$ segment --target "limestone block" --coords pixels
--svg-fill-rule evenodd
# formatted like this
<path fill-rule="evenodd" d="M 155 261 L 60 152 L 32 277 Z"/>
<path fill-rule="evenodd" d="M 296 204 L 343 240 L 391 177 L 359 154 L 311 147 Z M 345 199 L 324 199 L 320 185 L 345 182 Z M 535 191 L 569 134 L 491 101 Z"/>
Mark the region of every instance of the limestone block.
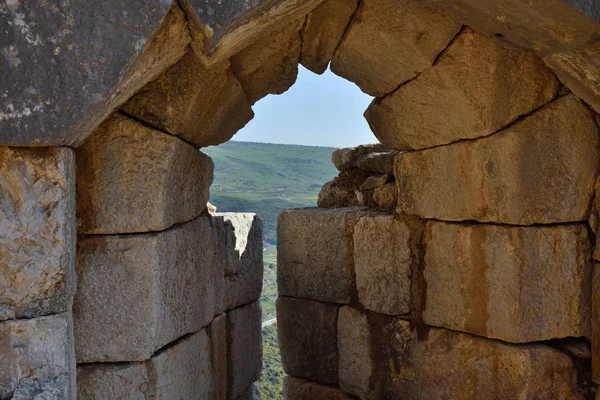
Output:
<path fill-rule="evenodd" d="M 262 366 L 262 347 L 261 328 L 262 314 L 259 302 L 255 302 L 227 312 L 227 347 L 228 354 L 227 358 L 228 372 L 228 399 L 235 399 L 244 393 L 248 387 L 260 377 Z"/>
<path fill-rule="evenodd" d="M 373 196 L 373 200 L 377 208 L 383 211 L 393 213 L 397 207 L 398 199 L 398 189 L 395 182 L 376 188 L 374 191 Z"/>
<path fill-rule="evenodd" d="M 380 187 L 393 180 L 393 176 L 385 174 L 378 174 L 369 176 L 359 187 L 360 191 L 365 191 L 372 190 L 378 187 Z"/>
<path fill-rule="evenodd" d="M 104 400 L 108 399 L 131 400 L 174 399 L 214 399 L 210 395 L 212 388 L 211 351 L 208 337 L 204 329 L 196 333 L 188 336 L 163 349 L 149 360 L 141 362 L 115 364 L 111 363 L 85 364 L 79 365 L 77 369 L 78 398 L 88 400 Z"/>
<path fill-rule="evenodd" d="M 355 83 L 366 93 L 372 96 L 381 97 L 393 91 L 401 84 L 411 79 L 430 66 L 460 30 L 462 25 L 441 12 L 428 1 L 416 0 L 364 0 L 361 4 L 347 32 L 337 50 L 332 61 L 331 68 L 333 72 Z"/>
<path fill-rule="evenodd" d="M 75 323 L 77 358 L 79 363 L 102 362 L 139 361 L 148 360 L 157 350 L 186 334 L 198 331 L 212 320 L 214 313 L 213 262 L 215 247 L 209 221 L 202 217 L 196 220 L 159 233 L 119 236 L 93 236 L 81 237 L 78 244 L 77 261 L 78 287 L 73 308 Z"/>
<path fill-rule="evenodd" d="M 331 210 L 312 208 L 287 210 L 279 214 L 278 227 L 278 287 L 280 295 L 296 297 L 328 302 L 346 304 L 350 302 L 350 294 L 354 289 L 352 266 L 353 259 L 350 246 L 352 235 L 351 230 L 356 220 L 366 208 L 355 208 Z"/>
<path fill-rule="evenodd" d="M 246 213 L 214 213 L 211 219 L 217 242 L 217 262 L 214 268 L 218 276 L 215 276 L 216 292 L 216 312 L 223 312 L 260 299 L 263 280 L 263 258 L 262 221 L 256 214 Z"/>
<path fill-rule="evenodd" d="M 383 314 L 395 315 L 409 314 L 411 306 L 411 281 L 412 271 L 418 265 L 421 224 L 406 218 L 398 218 L 391 215 L 384 214 L 366 216 L 360 219 L 354 229 L 354 265 L 359 301 L 366 309 Z"/>
<path fill-rule="evenodd" d="M 516 343 L 535 342 L 558 338 L 590 336 L 591 332 L 591 245 L 587 226 L 583 224 L 536 227 L 511 227 L 492 225 L 454 224 L 439 222 L 428 222 L 425 236 L 425 259 L 424 276 L 426 284 L 426 298 L 422 318 L 426 324 Z"/>
<path fill-rule="evenodd" d="M 592 380 L 596 383 L 600 383 L 600 264 L 596 263 L 595 264 L 592 271 L 592 336 L 591 340 L 592 348 Z"/>
<path fill-rule="evenodd" d="M 57 314 L 33 319 L 5 321 L 0 324 L 0 387 L 0 398 L 20 400 L 33 399 L 62 400 L 75 400 L 75 354 L 73 346 L 72 321 L 68 314 Z"/>
<path fill-rule="evenodd" d="M 370 153 L 365 155 L 357 160 L 357 167 L 363 170 L 374 173 L 387 174 L 393 174 L 394 159 L 398 153 L 397 151 L 387 151 L 383 152 Z"/>
<path fill-rule="evenodd" d="M 450 143 L 463 139 L 471 139 L 492 134 L 512 122 L 551 101 L 558 92 L 558 82 L 552 72 L 542 60 L 528 52 L 508 45 L 499 40 L 482 35 L 466 28 L 439 59 L 436 64 L 386 98 L 373 102 L 364 115 L 376 137 L 388 147 L 397 150 L 407 150 L 428 148 Z"/>
<path fill-rule="evenodd" d="M 212 390 L 208 399 L 217 400 L 227 400 L 227 387 L 228 383 L 227 368 L 227 319 L 226 314 L 220 314 L 212 321 L 207 330 L 210 342 L 211 366 L 211 374 L 213 381 Z"/>
<path fill-rule="evenodd" d="M 32 317 L 68 311 L 71 305 L 74 288 L 75 219 L 75 181 L 74 158 L 72 150 L 65 148 L 33 149 L 0 147 L 0 271 L 0 320 Z"/>
<path fill-rule="evenodd" d="M 244 90 L 248 102 L 252 105 L 262 98 L 269 94 L 281 94 L 288 90 L 296 81 L 301 50 L 301 38 L 299 32 L 304 21 L 303 19 L 292 21 L 289 25 L 270 35 L 260 39 L 231 58 L 231 68 Z"/>
<path fill-rule="evenodd" d="M 554 71 L 563 83 L 574 93 L 583 99 L 594 108 L 595 111 L 600 113 L 600 41 L 596 41 L 584 47 L 552 54 L 543 59 Z"/>
<path fill-rule="evenodd" d="M 197 147 L 205 147 L 209 145 L 217 145 L 228 140 L 251 120 L 254 114 L 247 102 L 242 88 L 229 69 L 228 63 L 220 64 L 209 67 L 204 66 L 192 51 L 188 50 L 185 56 L 176 64 L 168 69 L 159 77 L 148 84 L 121 108 L 125 112 L 149 124 L 169 133 L 177 136 Z"/>
<path fill-rule="evenodd" d="M 323 384 L 337 384 L 338 378 L 337 316 L 339 307 L 333 304 L 321 303 L 313 301 L 284 297 L 280 297 L 277 301 L 278 334 L 281 358 L 284 371 L 289 375 L 307 379 Z"/>
<path fill-rule="evenodd" d="M 303 66 L 315 73 L 320 74 L 325 72 L 331 60 L 358 5 L 358 0 L 326 0 L 308 15 L 304 26 L 302 30 L 302 51 L 301 62 Z"/>
<path fill-rule="evenodd" d="M 343 171 L 331 181 L 325 184 L 322 188 L 319 194 L 317 203 L 320 208 L 329 208 L 352 207 L 365 204 L 360 195 L 361 187 L 369 177 L 369 173 L 357 168 L 347 170 Z"/>
<path fill-rule="evenodd" d="M 185 13 L 174 2 L 162 0 L 101 2 L 91 3 L 86 0 L 70 0 L 64 3 L 5 1 L 0 6 L 0 30 L 3 52 L 0 82 L 2 89 L 2 105 L 0 109 L 0 145 L 48 146 L 79 145 L 111 112 L 140 88 L 183 55 L 190 40 Z"/>
<path fill-rule="evenodd" d="M 339 366 L 339 382 L 340 386 L 343 390 L 356 396 L 362 399 L 368 399 L 373 398 L 371 391 L 370 384 L 373 378 L 375 365 L 371 353 L 371 334 L 370 327 L 367 315 L 361 313 L 354 308 L 348 307 L 342 307 L 339 311 L 338 324 L 337 328 L 338 336 Z M 386 345 L 390 346 L 391 342 Z"/>
<path fill-rule="evenodd" d="M 451 221 L 473 220 L 477 221 L 525 225 L 578 221 L 587 220 L 593 192 L 594 180 L 598 170 L 598 130 L 593 113 L 574 96 L 570 95 L 556 100 L 527 118 L 492 136 L 476 140 L 456 143 L 427 150 L 403 153 L 396 158 L 395 174 L 399 191 L 398 212 L 418 215 L 424 218 Z"/>
<path fill-rule="evenodd" d="M 375 144 L 367 144 L 349 148 L 344 148 L 336 149 L 332 154 L 332 162 L 339 171 L 343 171 L 358 167 L 359 160 L 373 153 L 379 153 L 389 151 L 383 144 L 377 143 Z"/>
<path fill-rule="evenodd" d="M 352 400 L 356 398 L 342 391 L 341 389 L 333 387 L 320 385 L 316 383 L 309 381 L 289 376 L 284 377 L 283 390 L 284 398 L 288 400 Z"/>
<path fill-rule="evenodd" d="M 131 233 L 163 230 L 177 223 L 187 222 L 199 216 L 206 207 L 213 178 L 213 164 L 211 159 L 191 146 L 173 136 L 154 130 L 120 114 L 116 114 L 103 124 L 77 151 L 77 212 L 79 233 L 94 234 L 108 234 Z"/>

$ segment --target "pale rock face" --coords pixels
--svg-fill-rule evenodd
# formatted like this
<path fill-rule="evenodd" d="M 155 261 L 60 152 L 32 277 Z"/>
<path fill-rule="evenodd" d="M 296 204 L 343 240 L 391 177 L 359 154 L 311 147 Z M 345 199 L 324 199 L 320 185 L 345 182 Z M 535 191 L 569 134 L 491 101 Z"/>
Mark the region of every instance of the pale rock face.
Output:
<path fill-rule="evenodd" d="M 86 364 L 77 366 L 78 390 L 78 399 L 95 400 L 117 399 L 128 400 L 177 399 L 208 399 L 212 390 L 211 351 L 208 337 L 205 330 L 201 330 L 164 349 L 145 362 L 123 363 L 116 364 L 110 363 Z"/>
<path fill-rule="evenodd" d="M 356 396 L 362 399 L 368 399 L 373 398 L 369 387 L 374 371 L 374 363 L 371 357 L 371 333 L 368 319 L 366 314 L 362 314 L 356 309 L 349 307 L 342 307 L 339 312 L 338 321 L 338 326 L 339 376 L 339 382 L 340 386 L 343 390 Z"/>
<path fill-rule="evenodd" d="M 247 388 L 260 377 L 262 366 L 262 352 L 261 329 L 262 312 L 258 301 L 239 308 L 237 308 L 227 313 L 227 336 L 228 356 L 227 360 L 228 368 L 228 399 L 235 399 L 244 393 Z"/>
<path fill-rule="evenodd" d="M 316 383 L 309 381 L 289 376 L 285 376 L 283 386 L 284 398 L 288 400 L 352 400 L 356 398 L 346 393 L 338 388 L 320 385 Z"/>
<path fill-rule="evenodd" d="M 79 233 L 92 234 L 109 234 L 132 233 L 164 230 L 175 224 L 189 221 L 199 216 L 206 207 L 213 178 L 214 164 L 210 158 L 176 137 L 150 128 L 120 114 L 115 114 L 100 127 L 77 151 L 77 212 Z"/>
<path fill-rule="evenodd" d="M 337 50 L 332 61 L 331 68 L 334 73 L 356 83 L 362 91 L 372 96 L 381 97 L 391 92 L 403 83 L 413 78 L 430 66 L 460 30 L 462 25 L 441 12 L 428 1 L 418 0 L 364 0 L 361 4 L 345 36 Z"/>
<path fill-rule="evenodd" d="M 393 174 L 394 159 L 398 153 L 397 151 L 386 151 L 384 152 L 378 152 L 367 154 L 357 160 L 357 167 L 362 170 L 371 172 L 375 173 L 386 174 Z"/>
<path fill-rule="evenodd" d="M 450 143 L 463 139 L 470 139 L 490 135 L 523 115 L 527 114 L 552 100 L 558 91 L 558 82 L 552 72 L 542 60 L 532 54 L 466 28 L 439 59 L 436 64 L 386 98 L 373 102 L 365 114 L 373 132 L 381 142 L 391 149 L 407 150 L 428 148 Z"/>
<path fill-rule="evenodd" d="M 418 261 L 418 244 L 421 228 L 419 224 L 409 220 L 395 217 L 391 215 L 374 215 L 361 218 L 354 228 L 354 259 L 356 283 L 360 303 L 367 309 L 378 313 L 392 315 L 400 315 L 409 313 L 411 306 L 411 279 L 413 267 Z"/>
<path fill-rule="evenodd" d="M 117 236 L 90 236 L 79 238 L 77 266 L 78 287 L 73 308 L 75 327 L 77 358 L 79 363 L 102 362 L 143 361 L 148 359 L 159 349 L 186 334 L 198 331 L 213 319 L 214 307 L 213 267 L 215 247 L 209 221 L 203 217 L 193 221 L 159 233 Z"/>
<path fill-rule="evenodd" d="M 374 189 L 373 200 L 377 208 L 381 210 L 386 212 L 393 213 L 397 207 L 398 199 L 398 189 L 395 182 Z"/>
<path fill-rule="evenodd" d="M 332 154 L 332 162 L 339 171 L 344 171 L 358 167 L 358 161 L 374 153 L 380 153 L 390 151 L 382 144 L 376 143 L 374 144 L 367 144 L 349 148 L 344 148 L 336 149 Z"/>
<path fill-rule="evenodd" d="M 34 149 L 0 147 L 0 272 L 0 321 L 8 319 L 33 317 L 69 311 L 72 301 L 75 281 L 74 268 L 75 246 L 75 201 L 74 196 L 75 182 L 74 153 L 68 148 Z"/>
<path fill-rule="evenodd" d="M 587 226 L 583 224 L 540 227 L 511 227 L 490 225 L 454 224 L 439 222 L 428 222 L 425 235 L 425 258 L 424 276 L 426 284 L 426 299 L 422 317 L 424 323 L 515 343 L 535 342 L 558 338 L 590 336 L 591 332 L 591 261 L 591 245 Z"/>
<path fill-rule="evenodd" d="M 473 141 L 460 142 L 427 150 L 402 153 L 396 159 L 395 174 L 399 190 L 398 213 L 414 214 L 423 218 L 450 221 L 462 221 L 469 220 L 520 225 L 559 223 L 587 220 L 594 191 L 594 185 L 598 169 L 599 153 L 598 130 L 593 113 L 573 95 L 568 95 L 553 102 L 523 120 L 496 134 Z"/>
<path fill-rule="evenodd" d="M 338 380 L 337 318 L 339 306 L 329 303 L 323 303 L 286 297 L 280 297 L 277 302 L 278 335 L 283 369 L 288 375 L 308 379 L 323 384 L 337 384 Z"/>
<path fill-rule="evenodd" d="M 218 255 L 214 270 L 215 274 L 215 309 L 217 313 L 232 309 L 259 299 L 262 290 L 263 276 L 263 246 L 262 237 L 263 227 L 262 222 L 256 214 L 244 213 L 214 213 L 211 220 L 216 241 Z"/>
<path fill-rule="evenodd" d="M 55 315 L 24 320 L 6 321 L 0 323 L 0 386 L 0 398 L 20 400 L 32 399 L 57 400 L 75 400 L 75 354 L 73 346 L 72 321 L 68 314 L 57 314 Z"/>
<path fill-rule="evenodd" d="M 281 94 L 288 90 L 296 81 L 301 50 L 301 42 L 300 31 L 305 18 L 294 21 L 287 26 L 255 42 L 231 58 L 231 69 L 239 81 L 246 95 L 248 102 L 252 105 L 269 94 Z"/>
<path fill-rule="evenodd" d="M 326 70 L 329 64 L 358 5 L 358 0 L 326 0 L 308 15 L 302 31 L 302 49 L 301 64 L 313 72 L 319 74 L 323 74 Z"/>
<path fill-rule="evenodd" d="M 375 175 L 371 175 L 361 184 L 359 188 L 361 191 L 365 191 L 372 190 L 378 187 L 380 187 L 393 180 L 392 176 L 385 174 L 379 174 Z"/>
<path fill-rule="evenodd" d="M 362 208 L 354 208 L 331 210 L 312 208 L 283 211 L 279 216 L 278 227 L 278 287 L 280 295 L 344 304 L 349 303 L 354 284 L 352 269 L 351 229 L 358 218 L 366 209 Z"/>
<path fill-rule="evenodd" d="M 168 69 L 155 80 L 149 83 L 121 108 L 125 112 L 157 128 L 179 137 L 197 147 L 205 147 L 209 145 L 217 145 L 228 140 L 251 120 L 254 114 L 247 102 L 242 88 L 229 69 L 229 63 L 208 67 L 204 66 L 192 51 L 188 50 L 185 56 L 176 64 Z"/>

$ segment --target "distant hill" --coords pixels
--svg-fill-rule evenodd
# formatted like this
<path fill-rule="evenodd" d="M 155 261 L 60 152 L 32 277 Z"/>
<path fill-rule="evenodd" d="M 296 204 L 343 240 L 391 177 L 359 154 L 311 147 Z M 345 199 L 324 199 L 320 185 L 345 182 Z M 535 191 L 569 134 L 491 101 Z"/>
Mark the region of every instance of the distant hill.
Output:
<path fill-rule="evenodd" d="M 323 184 L 333 178 L 337 172 L 331 161 L 332 148 L 308 146 L 239 142 L 231 141 L 219 146 L 202 149 L 205 153 L 212 157 L 215 164 L 215 177 L 211 192 L 211 203 L 215 205 L 219 212 L 254 212 L 260 215 L 264 223 L 264 242 L 276 246 L 276 223 L 279 212 L 294 207 L 316 206 L 318 194 Z"/>

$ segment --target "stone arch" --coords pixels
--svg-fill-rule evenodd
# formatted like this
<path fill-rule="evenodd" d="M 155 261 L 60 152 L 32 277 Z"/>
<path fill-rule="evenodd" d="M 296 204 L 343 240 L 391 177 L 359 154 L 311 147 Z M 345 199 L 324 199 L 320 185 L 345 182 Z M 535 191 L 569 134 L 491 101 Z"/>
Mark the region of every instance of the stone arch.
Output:
<path fill-rule="evenodd" d="M 140 10 L 118 3 L 137 28 L 91 46 L 103 57 L 91 64 L 92 54 L 59 56 L 68 43 L 37 39 L 49 31 L 16 30 L 25 6 L 17 2 L 0 3 L 1 21 L 22 53 L 4 49 L 11 83 L 5 96 L 13 102 L 1 116 L 0 143 L 13 146 L 74 146 L 77 158 L 78 269 L 89 263 L 125 266 L 82 277 L 74 308 L 76 336 L 83 316 L 87 319 L 85 349 L 78 348 L 83 390 L 114 390 L 125 398 L 135 391 L 164 397 L 174 393 L 191 398 L 199 376 L 207 398 L 249 398 L 248 387 L 256 377 L 256 287 L 243 272 L 247 262 L 256 264 L 255 248 L 247 245 L 259 235 L 260 223 L 250 216 L 210 216 L 205 209 L 212 172 L 212 162 L 194 149 L 227 141 L 252 117 L 251 104 L 266 95 L 281 93 L 294 83 L 298 61 L 319 74 L 330 62 L 333 70 L 376 98 L 365 115 L 377 136 L 389 149 L 406 153 L 396 159 L 395 176 L 399 192 L 390 209 L 408 220 L 347 208 L 353 201 L 369 206 L 369 199 L 333 200 L 328 206 L 345 210 L 289 212 L 282 217 L 283 231 L 314 246 L 316 259 L 288 240 L 289 261 L 321 264 L 328 256 L 301 229 L 331 227 L 323 233 L 342 250 L 348 234 L 362 253 L 342 254 L 332 262 L 344 262 L 323 293 L 309 278 L 284 266 L 281 307 L 284 321 L 284 362 L 291 377 L 287 387 L 289 398 L 305 399 L 317 392 L 327 396 L 370 398 L 417 390 L 410 384 L 398 386 L 395 377 L 420 387 L 420 380 L 443 379 L 449 385 L 425 387 L 429 397 L 459 393 L 464 383 L 475 394 L 489 395 L 487 384 L 459 374 L 426 375 L 438 346 L 451 344 L 441 357 L 475 375 L 463 353 L 453 351 L 467 346 L 517 369 L 514 360 L 533 360 L 514 377 L 496 373 L 496 396 L 531 396 L 538 390 L 549 398 L 596 390 L 594 385 L 574 387 L 575 371 L 571 359 L 544 345 L 505 345 L 575 336 L 594 336 L 591 327 L 591 245 L 585 220 L 595 229 L 593 199 L 598 167 L 598 129 L 592 109 L 598 111 L 598 11 L 592 3 L 576 4 L 580 11 L 562 2 L 473 1 L 469 0 L 419 2 L 379 0 L 258 1 L 253 7 L 240 6 L 231 20 L 225 11 L 207 19 L 205 7 L 186 0 L 138 5 Z M 8 297 L 2 328 L 12 340 L 22 334 L 28 351 L 18 356 L 19 368 L 8 366 L 2 396 L 48 393 L 61 398 L 75 398 L 70 300 L 73 295 L 74 226 L 73 149 L 26 149 L 5 147 L 2 169 L 16 175 L 0 185 L 9 241 L 31 240 L 21 231 L 30 221 L 63 245 L 41 244 L 43 256 L 57 250 L 35 273 L 23 291 L 35 301 L 15 305 L 16 296 Z M 409 259 L 429 256 L 444 265 L 444 243 L 455 240 L 454 250 L 475 266 L 481 258 L 500 257 L 492 246 L 516 247 L 517 260 L 544 260 L 543 246 L 580 257 L 550 260 L 558 277 L 571 283 L 557 298 L 532 298 L 527 306 L 540 312 L 502 326 L 503 314 L 483 301 L 526 307 L 486 292 L 489 271 L 460 271 L 443 278 L 444 269 L 424 272 L 410 262 L 411 287 L 406 311 L 381 308 L 381 299 L 370 297 L 373 277 L 356 267 L 382 255 L 381 266 L 398 255 L 379 243 L 381 254 L 372 254 L 362 245 L 388 231 L 387 241 L 405 237 Z M 59 96 L 70 91 L 50 88 L 36 77 L 34 90 L 25 90 L 27 76 L 44 70 L 65 69 L 67 82 L 86 89 L 67 102 Z M 539 293 L 522 283 L 521 272 L 552 286 L 536 268 L 520 270 L 510 258 L 506 274 L 483 262 L 513 292 Z M 211 258 L 215 253 L 225 257 L 223 285 L 236 296 L 218 310 L 192 306 L 208 302 L 217 285 Z M 23 263 L 16 255 L 44 258 L 30 247 L 0 242 L 0 254 L 8 260 L 10 279 L 19 280 Z M 98 25 L 84 26 L 89 17 L 69 10 L 51 11 L 64 19 L 66 38 L 70 25 L 93 38 Z M 99 81 L 84 85 L 112 48 L 123 49 Z M 436 299 L 457 286 L 474 291 L 469 296 L 454 294 L 455 315 Z M 413 324 L 431 326 L 428 339 L 412 341 L 406 313 L 413 312 Z M 41 296 L 36 293 L 50 273 L 63 277 Z M 17 369 L 40 364 L 51 368 L 24 378 Z M 399 345 L 416 364 L 411 368 L 391 354 Z M 129 304 L 143 308 L 118 309 L 115 293 L 130 295 Z M 323 335 L 318 354 L 297 346 Z M 44 342 L 35 331 L 53 338 L 52 346 L 40 352 L 34 344 Z M 456 286 L 431 285 L 433 273 L 441 273 L 439 281 L 458 279 Z M 225 351 L 227 364 L 205 358 L 203 354 Z M 358 150 L 337 153 L 354 167 Z M 115 334 L 130 327 L 132 336 L 119 344 Z M 122 327 L 98 323 L 103 312 L 110 322 L 129 321 Z M 133 368 L 113 371 L 110 363 L 132 362 Z M 572 265 L 578 274 L 561 275 L 560 263 Z M 24 59 L 38 63 L 31 71 L 18 71 Z M 548 302 L 568 303 L 571 308 L 546 310 Z M 49 51 L 59 58 L 58 68 L 42 57 Z M 47 183 L 55 197 L 47 199 L 39 186 Z M 534 374 L 540 371 L 560 377 L 550 382 Z M 184 293 L 173 282 L 189 284 L 195 293 Z M 296 321 L 316 316 L 305 331 Z M 195 351 L 202 362 L 180 362 Z M 36 207 L 25 210 L 18 199 L 28 198 Z M 516 389 L 525 377 L 539 384 Z M 398 367 L 389 382 L 386 363 Z M 212 248 L 198 245 L 197 238 L 212 242 Z M 171 375 L 175 364 L 184 372 L 179 376 Z M 150 316 L 137 327 L 139 313 Z M 8 343 L 5 351 L 12 357 L 15 347 Z M 187 270 L 172 271 L 172 265 L 185 265 Z M 131 387 L 117 383 L 124 379 L 134 383 Z M 99 313 L 81 313 L 84 306 Z M 565 293 L 578 287 L 575 297 Z"/>

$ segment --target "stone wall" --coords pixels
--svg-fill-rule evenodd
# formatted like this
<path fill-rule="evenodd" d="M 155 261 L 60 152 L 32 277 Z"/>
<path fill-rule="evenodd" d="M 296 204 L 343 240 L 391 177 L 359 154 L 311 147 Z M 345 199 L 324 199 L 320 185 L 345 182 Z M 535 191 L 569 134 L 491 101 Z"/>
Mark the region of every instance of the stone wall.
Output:
<path fill-rule="evenodd" d="M 352 69 L 358 84 L 378 95 L 364 115 L 382 144 L 335 150 L 331 159 L 341 173 L 321 189 L 318 208 L 288 210 L 280 215 L 278 230 L 278 326 L 283 366 L 288 376 L 284 389 L 288 400 L 339 399 L 595 399 L 598 381 L 597 318 L 592 312 L 597 290 L 593 259 L 597 221 L 595 203 L 600 154 L 599 130 L 593 109 L 563 86 L 538 57 L 465 26 L 433 64 L 398 87 L 385 87 L 385 79 L 363 80 L 360 70 Z M 363 34 L 354 36 L 352 26 L 333 59 L 341 63 L 366 35 L 367 26 L 356 26 Z M 368 51 L 379 52 L 374 45 Z"/>

